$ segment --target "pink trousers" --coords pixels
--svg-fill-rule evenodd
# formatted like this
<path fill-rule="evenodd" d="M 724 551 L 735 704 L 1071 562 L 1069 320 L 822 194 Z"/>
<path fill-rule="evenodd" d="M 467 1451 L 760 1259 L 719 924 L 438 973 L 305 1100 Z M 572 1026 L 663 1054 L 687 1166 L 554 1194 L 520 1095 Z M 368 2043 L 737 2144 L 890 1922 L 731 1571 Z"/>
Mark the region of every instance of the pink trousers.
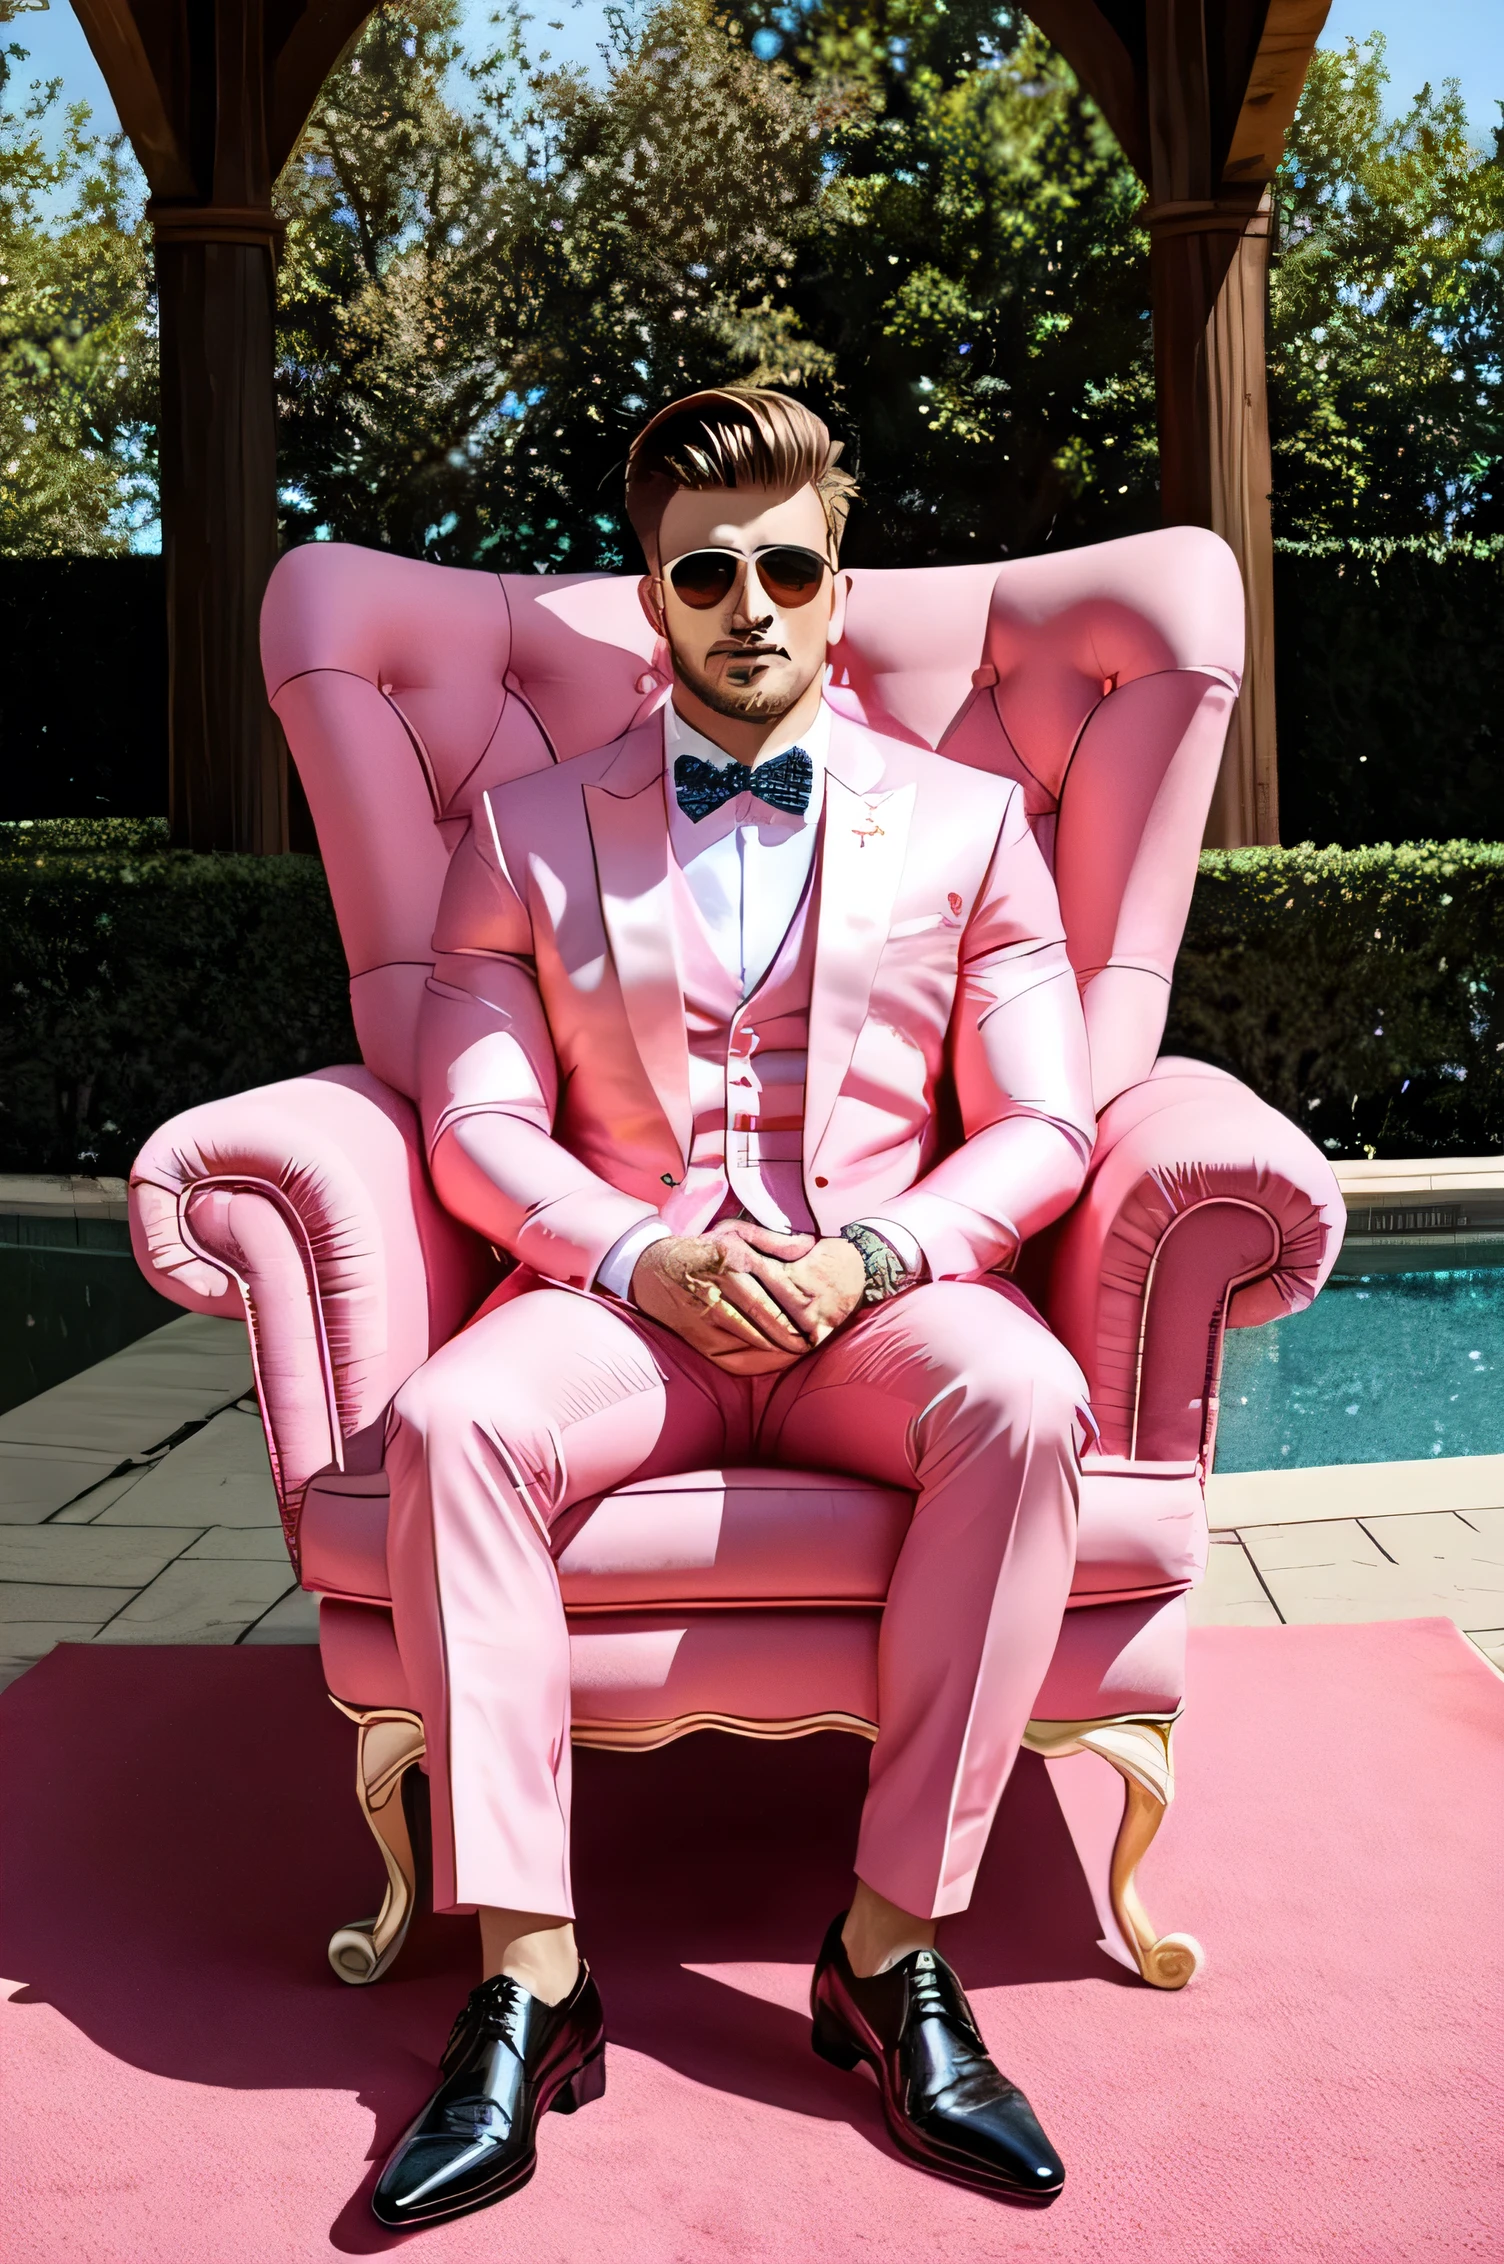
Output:
<path fill-rule="evenodd" d="M 389 1540 L 397 1641 L 425 1723 L 433 1799 L 435 1908 L 494 1907 L 570 1916 L 570 1663 L 565 1617 L 549 1542 L 550 1527 L 571 1504 L 630 1480 L 740 1462 L 834 1469 L 915 1491 L 916 1507 L 892 1580 L 880 1635 L 877 1735 L 854 1867 L 864 1882 L 913 1914 L 939 1916 L 965 1909 L 994 1815 L 1055 1645 L 1073 1574 L 1085 1384 L 1073 1360 L 1013 1291 L 985 1283 L 937 1282 L 869 1310 L 778 1378 L 730 1378 L 660 1326 L 606 1300 L 540 1285 L 502 1305 L 442 1349 L 398 1394 L 387 1458 L 393 1489 Z"/>

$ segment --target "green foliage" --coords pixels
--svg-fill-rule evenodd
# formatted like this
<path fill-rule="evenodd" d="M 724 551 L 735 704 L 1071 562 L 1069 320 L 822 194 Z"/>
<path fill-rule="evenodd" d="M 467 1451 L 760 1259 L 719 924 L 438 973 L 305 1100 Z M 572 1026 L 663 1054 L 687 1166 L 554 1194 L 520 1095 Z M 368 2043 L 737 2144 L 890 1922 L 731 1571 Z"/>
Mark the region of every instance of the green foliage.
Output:
<path fill-rule="evenodd" d="M 154 1127 L 186 1105 L 358 1056 L 346 1004 L 345 966 L 322 872 L 314 858 L 199 857 L 167 851 L 155 822 L 87 820 L 0 826 L 0 1169 L 123 1172 Z M 1205 854 L 1180 959 L 1165 1047 L 1229 1067 L 1335 1154 L 1487 1153 L 1504 1145 L 1504 848 L 1447 842 L 1347 852 L 1306 848 Z"/>
<path fill-rule="evenodd" d="M 1279 546 L 1274 565 L 1279 638 L 1277 672 L 1281 829 L 1287 837 L 1355 845 L 1385 837 L 1504 838 L 1504 538 L 1373 541 Z"/>
<path fill-rule="evenodd" d="M 280 190 L 291 219 L 282 287 L 283 478 L 287 533 L 324 532 L 448 560 L 531 569 L 617 565 L 636 556 L 619 509 L 625 446 L 650 405 L 689 387 L 734 376 L 796 385 L 824 364 L 777 297 L 810 214 L 816 171 L 812 116 L 786 75 L 765 69 L 699 0 L 669 0 L 612 52 L 605 86 L 526 58 L 516 25 L 468 69 L 472 106 L 456 108 L 447 89 L 460 65 L 456 0 L 413 0 L 379 14 L 330 79 Z"/>
<path fill-rule="evenodd" d="M 108 852 L 117 857 L 145 857 L 168 848 L 168 826 L 166 818 L 81 817 L 75 818 L 24 819 L 0 822 L 0 859 Z"/>
<path fill-rule="evenodd" d="M 634 563 L 619 494 L 627 441 L 650 409 L 677 391 L 734 377 L 803 388 L 851 438 L 866 497 L 850 555 L 890 561 L 976 556 L 1124 530 L 1152 518 L 1154 462 L 1142 192 L 1067 69 L 1023 20 L 985 0 L 952 10 L 811 14 L 787 61 L 766 59 L 768 29 L 751 10 L 725 17 L 707 0 L 669 0 L 619 24 L 602 85 L 528 61 L 516 21 L 469 69 L 471 105 L 457 108 L 449 91 L 460 65 L 454 0 L 412 0 L 378 15 L 331 79 L 280 190 L 291 219 L 282 286 L 284 512 L 290 537 L 324 532 L 446 559 L 527 568 Z"/>
<path fill-rule="evenodd" d="M 1276 532 L 1308 540 L 1504 532 L 1504 369 L 1499 358 L 1504 306 L 1504 146 L 1486 158 L 1472 146 L 1456 81 L 1436 93 L 1428 85 L 1398 117 L 1385 117 L 1384 41 L 1315 53 L 1276 185 L 1279 251 L 1271 293 L 1271 419 L 1274 437 Z"/>
<path fill-rule="evenodd" d="M 347 1006 L 345 965 L 320 863 L 314 857 L 203 857 L 165 851 L 152 821 L 119 821 L 103 836 L 100 820 L 0 827 L 0 1172 L 28 1169 L 122 1173 L 155 1126 L 183 1106 L 320 1066 L 358 1058 Z"/>
<path fill-rule="evenodd" d="M 1177 971 L 1164 1050 L 1193 1054 L 1232 1071 L 1335 1155 L 1482 1154 L 1504 1149 L 1504 846 L 1458 842 L 1338 849 L 1249 850 L 1205 853 Z"/>
<path fill-rule="evenodd" d="M 56 152 L 47 149 L 59 103 L 59 82 L 36 83 L 16 102 L 16 69 L 27 51 L 11 41 L 0 58 L 0 553 L 28 556 L 125 550 L 132 520 L 154 511 L 153 459 L 157 377 L 148 233 L 142 216 L 138 176 L 120 135 L 107 140 L 89 131 L 86 105 L 67 108 Z"/>
<path fill-rule="evenodd" d="M 804 243 L 791 297 L 798 317 L 831 358 L 831 378 L 814 389 L 856 443 L 866 505 L 854 518 L 849 554 L 854 563 L 920 563 L 1029 551 L 1132 531 L 1155 520 L 1157 472 L 1143 190 L 1064 61 L 1017 11 L 974 0 L 939 9 L 912 0 L 820 0 L 799 11 L 747 0 L 744 14 L 760 51 L 787 50 L 822 119 L 824 174 L 816 222 Z"/>

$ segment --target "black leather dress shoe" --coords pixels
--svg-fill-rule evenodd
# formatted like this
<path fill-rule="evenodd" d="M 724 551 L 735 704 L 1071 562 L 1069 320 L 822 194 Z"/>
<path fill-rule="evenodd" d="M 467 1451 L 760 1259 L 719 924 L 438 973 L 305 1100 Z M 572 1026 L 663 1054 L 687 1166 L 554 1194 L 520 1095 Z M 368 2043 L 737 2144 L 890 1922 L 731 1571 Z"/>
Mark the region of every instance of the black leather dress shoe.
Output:
<path fill-rule="evenodd" d="M 392 2152 L 372 2194 L 373 2213 L 384 2226 L 399 2229 L 431 2226 L 490 2205 L 526 2184 L 536 2165 L 536 2124 L 547 2111 L 570 2112 L 604 2094 L 606 2033 L 599 1994 L 583 1960 L 573 1990 L 556 2006 L 546 2006 L 508 1976 L 494 1977 L 473 1991 L 454 2026 L 440 2063 L 442 2082 Z"/>
<path fill-rule="evenodd" d="M 845 1913 L 833 1920 L 822 1948 L 812 1987 L 813 2045 L 820 2057 L 847 2070 L 866 2060 L 877 2076 L 888 2128 L 900 2151 L 926 2168 L 981 2190 L 1052 2200 L 1062 2189 L 1065 2170 L 1022 2092 L 999 2072 L 989 2057 L 958 1979 L 937 1951 L 917 1951 L 870 1979 L 855 1976 L 841 1940 Z"/>

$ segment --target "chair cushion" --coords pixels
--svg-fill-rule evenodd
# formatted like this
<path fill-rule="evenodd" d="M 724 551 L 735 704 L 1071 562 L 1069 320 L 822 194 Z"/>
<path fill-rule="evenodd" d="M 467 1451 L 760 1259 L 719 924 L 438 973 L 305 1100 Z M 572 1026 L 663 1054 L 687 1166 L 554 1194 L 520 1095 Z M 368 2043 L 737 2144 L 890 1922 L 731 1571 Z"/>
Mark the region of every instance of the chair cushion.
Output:
<path fill-rule="evenodd" d="M 807 1608 L 873 1606 L 883 1601 L 911 1514 L 911 1495 L 863 1480 L 781 1469 L 733 1468 L 644 1481 L 577 1505 L 560 1520 L 553 1538 L 564 1600 L 571 1613 L 785 1604 Z M 1084 1467 L 1077 1565 L 1071 1603 L 1080 1606 L 1184 1589 L 1201 1578 L 1208 1538 L 1200 1482 L 1194 1465 L 1133 1463 L 1093 1456 Z M 390 1602 L 385 1552 L 387 1478 L 330 1473 L 315 1478 L 307 1488 L 300 1535 L 304 1587 L 357 1602 Z"/>
<path fill-rule="evenodd" d="M 612 1746 L 650 1746 L 695 1727 L 726 1727 L 778 1738 L 825 1726 L 869 1731 L 876 1721 L 878 1613 L 870 1610 L 796 1611 L 774 1609 L 589 1616 L 570 1629 L 572 1705 L 577 1740 Z M 414 1708 L 388 1610 L 325 1597 L 320 1606 L 320 1647 L 330 1692 L 350 1707 Z"/>
<path fill-rule="evenodd" d="M 571 1611 L 688 1604 L 791 1603 L 882 1604 L 912 1513 L 912 1494 L 866 1481 L 783 1469 L 746 1467 L 652 1479 L 621 1488 L 571 1510 L 555 1529 L 554 1548 L 564 1600 Z"/>

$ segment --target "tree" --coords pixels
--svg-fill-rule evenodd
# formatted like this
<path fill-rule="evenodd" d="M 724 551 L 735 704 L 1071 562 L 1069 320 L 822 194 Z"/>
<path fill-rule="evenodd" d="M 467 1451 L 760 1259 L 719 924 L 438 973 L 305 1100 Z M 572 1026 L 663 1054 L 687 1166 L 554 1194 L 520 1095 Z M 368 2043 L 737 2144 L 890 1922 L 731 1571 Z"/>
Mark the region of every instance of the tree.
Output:
<path fill-rule="evenodd" d="M 612 50 L 606 86 L 527 58 L 514 20 L 491 53 L 466 66 L 475 96 L 462 111 L 446 90 L 459 65 L 456 0 L 415 0 L 379 15 L 331 78 L 281 186 L 290 221 L 283 281 L 282 378 L 286 525 L 291 536 L 324 530 L 445 559 L 527 568 L 613 566 L 632 556 L 619 505 L 625 445 L 651 401 L 732 375 L 795 382 L 824 364 L 777 296 L 812 210 L 816 155 L 810 112 L 786 75 L 767 69 L 697 0 L 669 0 Z"/>
<path fill-rule="evenodd" d="M 0 57 L 0 554 L 40 555 L 126 550 L 133 521 L 153 514 L 156 369 L 154 310 L 139 177 L 122 138 L 92 134 L 86 105 L 68 107 L 55 155 L 46 143 L 59 113 L 60 83 L 34 83 L 16 104 L 12 83 L 26 50 L 11 41 Z"/>
<path fill-rule="evenodd" d="M 756 51 L 790 54 L 825 123 L 819 223 L 806 240 L 793 306 L 834 363 L 825 398 L 856 438 L 867 509 L 853 521 L 852 561 L 921 563 L 1064 546 L 1152 525 L 1156 516 L 1153 382 L 1142 189 L 1071 70 L 1019 11 L 976 0 L 936 8 L 920 0 L 816 0 L 801 9 L 744 0 Z"/>
<path fill-rule="evenodd" d="M 1315 54 L 1276 184 L 1278 252 L 1273 274 L 1270 372 L 1276 535 L 1303 540 L 1415 537 L 1443 540 L 1504 530 L 1504 135 L 1490 157 L 1473 147 L 1456 81 L 1436 93 L 1426 85 L 1403 114 L 1386 118 L 1384 42 L 1378 37 Z"/>
<path fill-rule="evenodd" d="M 331 79 L 282 188 L 291 222 L 282 279 L 287 532 L 333 531 L 457 561 L 609 567 L 636 555 L 619 507 L 626 442 L 650 406 L 689 386 L 739 377 L 803 388 L 851 438 L 868 505 L 854 525 L 853 558 L 972 557 L 1138 527 L 1154 517 L 1153 411 L 1141 190 L 1065 66 L 1020 18 L 977 0 L 946 13 L 883 0 L 859 17 L 812 13 L 786 44 L 754 13 L 722 17 L 704 0 L 671 0 L 615 27 L 604 84 L 528 61 L 516 18 L 469 68 L 472 106 L 461 111 L 448 92 L 460 63 L 453 0 L 423 0 L 377 18 Z"/>

